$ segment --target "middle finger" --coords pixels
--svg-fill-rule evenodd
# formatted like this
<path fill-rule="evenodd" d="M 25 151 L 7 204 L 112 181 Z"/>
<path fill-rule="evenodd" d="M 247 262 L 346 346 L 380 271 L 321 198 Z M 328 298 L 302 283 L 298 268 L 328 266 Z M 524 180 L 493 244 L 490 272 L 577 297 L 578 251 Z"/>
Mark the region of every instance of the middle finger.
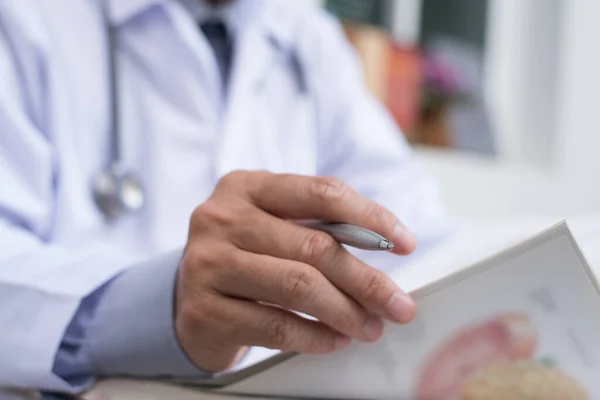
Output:
<path fill-rule="evenodd" d="M 343 334 L 364 341 L 373 341 L 379 339 L 384 329 L 380 318 L 367 313 L 365 309 L 335 287 L 316 269 L 300 262 L 288 260 L 238 250 L 231 253 L 229 262 L 230 268 L 221 268 L 212 288 L 226 296 L 262 301 L 313 316 L 323 323 Z"/>
<path fill-rule="evenodd" d="M 405 293 L 384 273 L 367 265 L 351 254 L 328 234 L 295 224 L 295 223 L 277 218 L 261 210 L 256 210 L 257 215 L 252 215 L 252 224 L 241 226 L 233 232 L 231 240 L 240 248 L 249 252 L 265 254 L 284 259 L 298 261 L 312 266 L 318 270 L 335 286 L 355 300 L 370 312 L 395 322 L 404 323 L 409 321 L 414 317 L 415 307 L 410 297 Z"/>

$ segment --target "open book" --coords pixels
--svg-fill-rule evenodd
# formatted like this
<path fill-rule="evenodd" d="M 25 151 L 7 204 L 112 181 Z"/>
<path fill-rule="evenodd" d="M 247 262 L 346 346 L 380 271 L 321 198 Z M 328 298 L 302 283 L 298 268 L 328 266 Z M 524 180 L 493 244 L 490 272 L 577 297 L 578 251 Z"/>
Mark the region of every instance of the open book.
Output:
<path fill-rule="evenodd" d="M 355 343 L 348 348 L 326 356 L 281 353 L 249 367 L 208 381 L 179 382 L 188 392 L 209 389 L 213 394 L 254 395 L 262 398 L 273 397 L 351 399 L 479 400 L 500 398 L 567 399 L 600 399 L 600 293 L 598 283 L 565 223 L 560 224 L 475 264 L 452 271 L 437 268 L 439 277 L 427 282 L 417 282 L 409 289 L 418 307 L 418 314 L 414 322 L 406 325 L 387 324 L 383 337 L 376 343 Z M 100 385 L 110 391 L 109 381 Z M 98 399 L 93 392 L 86 398 Z M 419 268 L 418 262 L 408 268 Z"/>

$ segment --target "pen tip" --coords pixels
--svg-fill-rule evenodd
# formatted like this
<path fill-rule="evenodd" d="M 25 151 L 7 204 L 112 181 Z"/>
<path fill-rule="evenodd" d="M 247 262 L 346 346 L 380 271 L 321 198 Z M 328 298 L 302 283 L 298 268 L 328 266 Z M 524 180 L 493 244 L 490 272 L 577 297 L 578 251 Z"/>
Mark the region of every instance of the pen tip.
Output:
<path fill-rule="evenodd" d="M 393 243 L 389 242 L 388 241 L 387 248 L 390 251 L 394 250 L 395 247 Z"/>

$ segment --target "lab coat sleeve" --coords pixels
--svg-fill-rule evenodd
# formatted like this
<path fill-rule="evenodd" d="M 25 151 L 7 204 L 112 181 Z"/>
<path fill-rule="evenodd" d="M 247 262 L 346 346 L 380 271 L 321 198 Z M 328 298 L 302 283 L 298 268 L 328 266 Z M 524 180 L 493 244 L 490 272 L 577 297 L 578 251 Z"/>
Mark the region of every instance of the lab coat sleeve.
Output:
<path fill-rule="evenodd" d="M 69 391 L 69 385 L 51 372 L 54 358 L 66 328 L 79 304 L 80 300 L 124 268 L 123 263 L 107 254 L 96 254 L 93 250 L 73 249 L 49 245 L 52 233 L 52 214 L 54 189 L 56 182 L 53 149 L 43 129 L 43 114 L 41 110 L 43 79 L 37 62 L 35 54 L 28 52 L 31 47 L 24 40 L 18 28 L 8 25 L 8 20 L 0 17 L 0 124 L 0 387 L 7 386 L 29 387 Z M 19 57 L 15 49 L 20 49 Z"/>
<path fill-rule="evenodd" d="M 76 391 L 87 388 L 97 376 L 107 376 L 124 375 L 153 378 L 167 377 L 188 378 L 209 377 L 210 373 L 199 370 L 182 350 L 176 337 L 174 325 L 174 295 L 176 276 L 182 251 L 173 251 L 128 269 L 84 299 L 68 328 L 55 361 L 54 372 L 69 382 Z"/>
<path fill-rule="evenodd" d="M 22 387 L 74 393 L 89 384 L 97 374 L 127 373 L 132 375 L 161 374 L 167 369 L 185 376 L 192 374 L 194 369 L 179 347 L 172 325 L 172 298 L 179 253 L 144 262 L 136 268 L 130 268 L 129 262 L 94 245 L 58 246 L 53 237 L 55 190 L 60 181 L 45 113 L 44 64 L 31 41 L 7 15 L 12 9 L 0 8 L 0 328 L 0 387 Z M 146 307 L 152 307 L 152 312 L 144 312 Z"/>
<path fill-rule="evenodd" d="M 127 267 L 123 261 L 106 253 L 81 246 L 77 249 L 52 245 L 54 195 L 57 179 L 53 148 L 45 128 L 44 101 L 44 75 L 42 59 L 36 54 L 35 47 L 8 15 L 14 9 L 9 6 L 0 8 L 0 387 L 8 386 L 46 389 L 69 392 L 74 388 L 52 372 L 54 359 L 66 329 L 82 299 Z"/>
<path fill-rule="evenodd" d="M 386 109 L 366 88 L 361 68 L 361 61 L 351 45 L 347 40 L 339 23 L 327 14 L 321 13 L 313 19 L 312 33 L 318 37 L 311 46 L 313 69 L 317 71 L 313 86 L 317 94 L 319 133 L 318 174 L 339 177 L 359 192 L 393 211 L 417 236 L 421 243 L 441 234 L 444 229 L 442 220 L 443 212 L 439 199 L 435 182 L 411 150 L 405 138 Z"/>

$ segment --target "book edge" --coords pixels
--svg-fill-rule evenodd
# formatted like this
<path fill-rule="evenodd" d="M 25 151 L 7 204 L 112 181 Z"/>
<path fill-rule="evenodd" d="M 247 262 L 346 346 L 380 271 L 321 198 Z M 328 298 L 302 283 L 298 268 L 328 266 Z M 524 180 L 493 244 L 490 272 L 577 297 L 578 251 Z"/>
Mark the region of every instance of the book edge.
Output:
<path fill-rule="evenodd" d="M 561 236 L 566 234 L 574 248 L 579 249 L 571 233 L 565 220 L 563 220 L 519 242 L 503 248 L 481 259 L 451 273 L 426 283 L 410 292 L 413 299 L 418 300 L 465 280 L 477 274 L 491 269 L 509 259 L 517 257 L 547 241 Z M 585 262 L 586 270 L 588 274 L 592 271 Z M 578 255 L 582 252 L 578 251 Z"/>

